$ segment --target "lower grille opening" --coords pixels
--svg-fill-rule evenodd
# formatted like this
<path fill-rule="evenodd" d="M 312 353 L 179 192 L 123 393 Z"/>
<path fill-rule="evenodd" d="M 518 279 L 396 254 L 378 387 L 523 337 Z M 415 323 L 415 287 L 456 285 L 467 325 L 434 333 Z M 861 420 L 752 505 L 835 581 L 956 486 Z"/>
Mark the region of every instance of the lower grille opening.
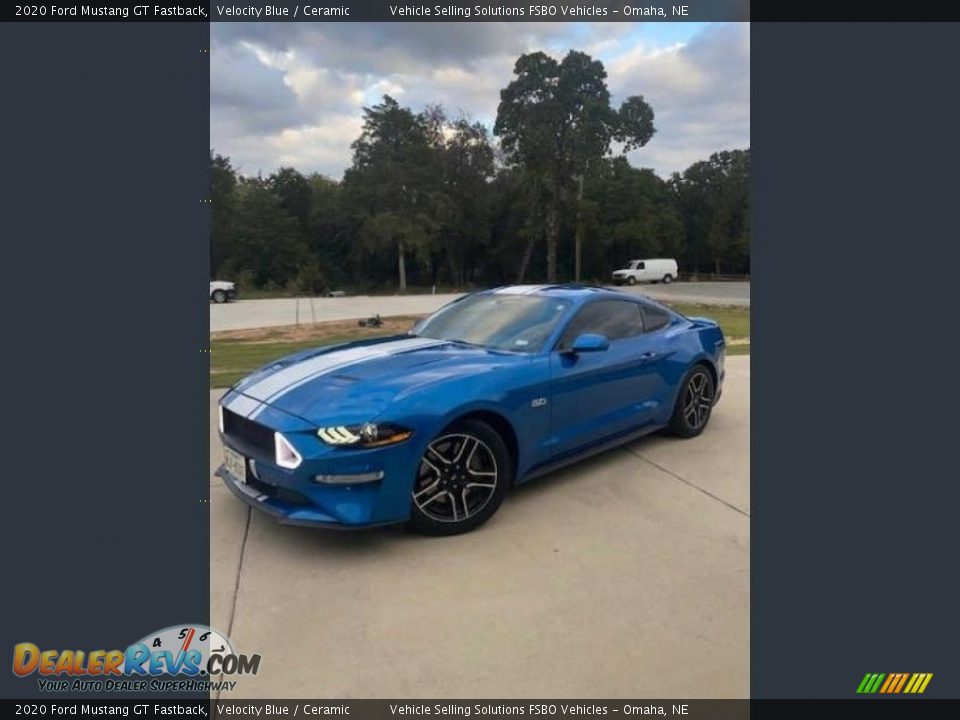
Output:
<path fill-rule="evenodd" d="M 312 505 L 311 501 L 305 495 L 293 490 L 268 483 L 248 475 L 247 484 L 261 493 L 271 498 L 293 505 Z"/>

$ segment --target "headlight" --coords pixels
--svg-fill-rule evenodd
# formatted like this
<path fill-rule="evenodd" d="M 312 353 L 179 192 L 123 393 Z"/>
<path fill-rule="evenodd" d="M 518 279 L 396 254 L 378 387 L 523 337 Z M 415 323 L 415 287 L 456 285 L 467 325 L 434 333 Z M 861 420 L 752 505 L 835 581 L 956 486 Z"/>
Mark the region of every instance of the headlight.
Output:
<path fill-rule="evenodd" d="M 318 437 L 324 442 L 330 445 L 339 446 L 377 447 L 401 443 L 413 435 L 412 431 L 398 425 L 387 423 L 364 423 L 359 425 L 323 427 L 318 430 Z"/>

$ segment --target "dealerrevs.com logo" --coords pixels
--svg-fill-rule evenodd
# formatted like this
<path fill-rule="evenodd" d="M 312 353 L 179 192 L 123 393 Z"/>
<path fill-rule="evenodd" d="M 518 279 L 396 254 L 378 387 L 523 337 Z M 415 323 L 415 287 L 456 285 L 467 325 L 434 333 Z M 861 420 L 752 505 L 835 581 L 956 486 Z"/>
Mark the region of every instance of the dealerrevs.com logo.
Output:
<path fill-rule="evenodd" d="M 261 658 L 259 654 L 247 655 L 236 652 L 228 637 L 202 624 L 169 627 L 149 635 L 123 649 L 67 650 L 43 649 L 31 642 L 21 642 L 14 646 L 13 673 L 21 678 L 36 677 L 41 691 L 54 692 L 83 692 L 204 691 L 233 690 L 238 682 L 231 677 L 258 674 Z"/>

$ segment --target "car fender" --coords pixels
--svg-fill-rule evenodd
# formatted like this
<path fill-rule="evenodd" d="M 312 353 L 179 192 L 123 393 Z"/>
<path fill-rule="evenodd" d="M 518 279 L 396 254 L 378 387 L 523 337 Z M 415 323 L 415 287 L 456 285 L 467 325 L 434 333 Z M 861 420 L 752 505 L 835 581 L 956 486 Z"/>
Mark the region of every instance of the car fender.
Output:
<path fill-rule="evenodd" d="M 519 367 L 512 383 L 503 383 L 503 376 L 488 374 L 459 378 L 444 382 L 431 389 L 425 401 L 422 394 L 415 398 L 406 396 L 403 402 L 390 408 L 391 414 L 396 413 L 396 417 L 380 416 L 382 420 L 398 420 L 404 417 L 414 425 L 417 448 L 422 455 L 429 443 L 444 429 L 461 417 L 477 413 L 492 413 L 503 419 L 512 430 L 516 444 L 516 471 L 521 475 L 525 468 L 537 462 L 549 434 L 550 424 L 550 407 L 543 402 L 549 395 L 549 376 L 545 357 L 540 360 L 542 367 L 535 361 Z"/>

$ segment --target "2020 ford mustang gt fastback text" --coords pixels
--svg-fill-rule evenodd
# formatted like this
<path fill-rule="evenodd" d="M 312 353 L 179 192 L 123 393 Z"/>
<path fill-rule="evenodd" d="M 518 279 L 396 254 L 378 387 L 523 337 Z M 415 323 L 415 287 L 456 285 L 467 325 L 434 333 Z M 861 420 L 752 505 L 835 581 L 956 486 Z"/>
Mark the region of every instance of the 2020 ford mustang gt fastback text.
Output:
<path fill-rule="evenodd" d="M 406 521 L 423 533 L 452 534 L 475 528 L 494 514 L 511 486 L 593 453 L 663 428 L 680 437 L 693 437 L 705 429 L 724 379 L 725 339 L 715 321 L 683 316 L 644 297 L 599 288 L 563 286 L 511 286 L 465 295 L 417 324 L 407 335 L 367 340 L 303 351 L 265 366 L 233 386 L 220 401 L 219 419 L 225 459 L 217 474 L 238 498 L 286 523 L 352 528 Z"/>

